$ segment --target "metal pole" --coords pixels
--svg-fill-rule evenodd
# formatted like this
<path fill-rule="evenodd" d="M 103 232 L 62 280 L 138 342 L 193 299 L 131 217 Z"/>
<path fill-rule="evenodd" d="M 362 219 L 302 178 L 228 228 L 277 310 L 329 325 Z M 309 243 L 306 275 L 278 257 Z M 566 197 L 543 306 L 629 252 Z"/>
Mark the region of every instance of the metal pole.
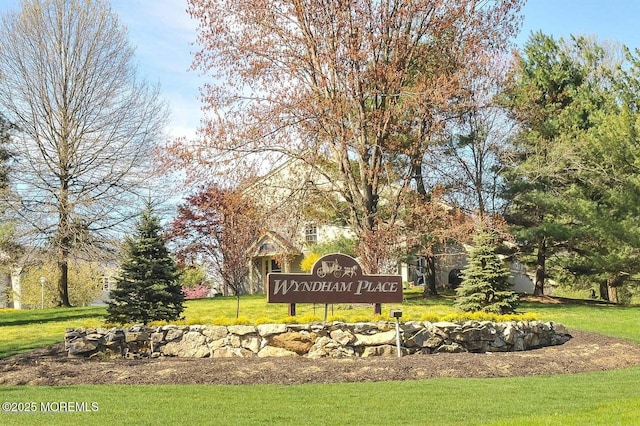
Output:
<path fill-rule="evenodd" d="M 41 287 L 41 308 L 44 309 L 44 287 L 46 280 L 46 278 L 44 277 L 40 277 Z"/>
<path fill-rule="evenodd" d="M 397 352 L 397 356 L 400 357 L 402 356 L 401 351 L 400 329 L 399 324 L 399 318 L 396 317 L 396 340 Z"/>

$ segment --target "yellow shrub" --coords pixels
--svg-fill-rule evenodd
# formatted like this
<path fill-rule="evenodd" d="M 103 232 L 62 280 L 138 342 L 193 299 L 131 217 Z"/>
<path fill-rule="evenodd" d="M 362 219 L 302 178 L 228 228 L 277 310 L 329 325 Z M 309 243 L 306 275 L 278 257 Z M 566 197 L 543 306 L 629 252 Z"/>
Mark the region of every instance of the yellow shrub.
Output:
<path fill-rule="evenodd" d="M 536 320 L 537 316 L 534 314 L 506 314 L 502 315 L 498 314 L 477 311 L 475 312 L 462 312 L 450 314 L 441 317 L 440 321 L 455 322 L 459 323 L 467 321 L 484 321 L 499 322 L 522 321 L 527 321 Z"/>
<path fill-rule="evenodd" d="M 254 325 L 268 324 L 272 324 L 277 322 L 271 318 L 263 317 L 259 317 L 254 321 Z"/>
<path fill-rule="evenodd" d="M 232 325 L 248 325 L 252 324 L 252 322 L 248 317 L 240 316 L 238 317 L 233 319 L 231 322 Z"/>
<path fill-rule="evenodd" d="M 295 324 L 299 322 L 297 317 L 289 316 L 285 316 L 287 317 L 283 317 L 278 320 L 278 323 L 289 324 Z"/>
<path fill-rule="evenodd" d="M 428 314 L 424 314 L 420 317 L 420 321 L 430 322 L 434 323 L 435 322 L 439 322 L 441 317 L 436 314 L 432 313 L 426 313 Z"/>
<path fill-rule="evenodd" d="M 318 253 L 312 252 L 306 255 L 300 263 L 300 268 L 305 272 L 311 272 L 313 266 L 317 260 L 321 257 Z"/>
<path fill-rule="evenodd" d="M 231 323 L 231 321 L 226 317 L 217 317 L 212 320 L 214 321 L 210 322 L 214 325 L 230 325 Z"/>
<path fill-rule="evenodd" d="M 346 322 L 346 318 L 344 316 L 338 315 L 329 315 L 327 319 L 328 322 Z"/>
<path fill-rule="evenodd" d="M 300 316 L 297 322 L 305 324 L 323 322 L 323 319 L 316 315 L 310 314 L 308 315 Z"/>
<path fill-rule="evenodd" d="M 186 325 L 204 325 L 205 323 L 205 322 L 202 318 L 198 317 L 193 317 L 195 318 L 188 318 L 186 321 Z"/>

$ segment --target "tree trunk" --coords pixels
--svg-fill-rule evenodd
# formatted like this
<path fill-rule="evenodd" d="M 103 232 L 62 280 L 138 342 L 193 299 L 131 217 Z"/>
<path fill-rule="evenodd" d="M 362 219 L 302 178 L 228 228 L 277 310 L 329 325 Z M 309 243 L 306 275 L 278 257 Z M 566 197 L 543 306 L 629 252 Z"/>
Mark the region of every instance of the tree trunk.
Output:
<path fill-rule="evenodd" d="M 235 290 L 236 296 L 236 319 L 239 318 L 240 306 L 240 292 L 238 287 L 237 286 Z"/>
<path fill-rule="evenodd" d="M 618 288 L 624 284 L 626 276 L 622 275 L 613 276 L 607 277 L 607 279 L 600 282 L 600 295 L 601 299 L 614 303 L 619 303 Z"/>
<path fill-rule="evenodd" d="M 609 301 L 608 280 L 602 280 L 600 283 L 599 288 L 600 298 L 605 301 Z"/>
<path fill-rule="evenodd" d="M 534 296 L 542 296 L 544 293 L 544 288 L 546 273 L 546 241 L 545 237 L 540 237 L 538 243 L 538 249 L 536 265 L 535 283 L 534 292 Z"/>
<path fill-rule="evenodd" d="M 68 276 L 69 260 L 72 242 L 71 237 L 71 222 L 70 215 L 71 209 L 69 205 L 69 180 L 62 176 L 60 184 L 58 211 L 59 216 L 57 254 L 58 278 L 58 290 L 59 298 L 58 302 L 59 306 L 67 307 L 71 307 L 68 294 Z"/>
<path fill-rule="evenodd" d="M 607 278 L 606 283 L 607 300 L 613 303 L 619 303 L 618 291 L 618 287 L 619 287 L 623 284 L 625 280 L 623 275 L 619 275 Z"/>
<path fill-rule="evenodd" d="M 432 199 L 427 191 L 425 182 L 424 178 L 422 174 L 422 168 L 423 164 L 422 155 L 418 152 L 412 156 L 411 160 L 412 174 L 415 181 L 417 194 L 418 193 L 427 203 Z"/>
<path fill-rule="evenodd" d="M 66 307 L 72 307 L 69 300 L 68 289 L 68 261 L 66 258 L 58 261 L 58 267 L 59 275 L 58 280 L 59 306 Z"/>
<path fill-rule="evenodd" d="M 434 256 L 426 256 L 425 259 L 426 263 L 424 296 L 437 296 L 436 280 L 435 259 Z"/>
<path fill-rule="evenodd" d="M 608 289 L 609 301 L 613 303 L 619 303 L 618 294 L 618 286 L 608 285 Z"/>

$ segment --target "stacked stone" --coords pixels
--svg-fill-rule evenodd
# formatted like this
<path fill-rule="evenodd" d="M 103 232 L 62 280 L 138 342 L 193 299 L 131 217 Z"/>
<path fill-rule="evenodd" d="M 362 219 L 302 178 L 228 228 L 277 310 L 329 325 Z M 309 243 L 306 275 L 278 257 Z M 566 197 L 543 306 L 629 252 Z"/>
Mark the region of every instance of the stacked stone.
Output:
<path fill-rule="evenodd" d="M 366 323 L 349 323 L 335 322 L 312 324 L 278 324 L 218 326 L 193 325 L 189 326 L 168 325 L 153 327 L 136 326 L 125 329 L 116 328 L 70 329 L 65 333 L 65 347 L 70 357 L 122 357 L 133 358 L 171 356 L 182 357 L 252 357 L 305 356 L 310 358 L 341 357 L 397 356 L 395 323 L 388 322 Z M 468 352 L 486 353 L 491 352 L 521 351 L 547 346 L 564 344 L 571 337 L 565 327 L 558 323 L 534 321 L 495 323 L 487 321 L 469 321 L 461 324 L 446 322 L 435 323 L 411 321 L 401 324 L 401 350 L 403 354 L 422 354 Z"/>

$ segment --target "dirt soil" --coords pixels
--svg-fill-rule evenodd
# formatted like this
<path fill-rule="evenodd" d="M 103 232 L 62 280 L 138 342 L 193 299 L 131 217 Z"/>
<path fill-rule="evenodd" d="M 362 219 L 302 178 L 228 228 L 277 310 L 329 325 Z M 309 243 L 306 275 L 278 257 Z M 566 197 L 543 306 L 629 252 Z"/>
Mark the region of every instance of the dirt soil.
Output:
<path fill-rule="evenodd" d="M 592 333 L 571 331 L 573 338 L 563 345 L 521 352 L 477 354 L 468 353 L 454 354 L 411 355 L 399 357 L 312 359 L 301 357 L 255 358 L 213 358 L 195 359 L 179 358 L 92 360 L 68 358 L 61 344 L 51 346 L 0 360 L 0 385 L 53 385 L 100 384 L 290 384 L 413 380 L 440 377 L 503 377 L 566 374 L 617 369 L 640 365 L 640 345 L 623 340 Z"/>

